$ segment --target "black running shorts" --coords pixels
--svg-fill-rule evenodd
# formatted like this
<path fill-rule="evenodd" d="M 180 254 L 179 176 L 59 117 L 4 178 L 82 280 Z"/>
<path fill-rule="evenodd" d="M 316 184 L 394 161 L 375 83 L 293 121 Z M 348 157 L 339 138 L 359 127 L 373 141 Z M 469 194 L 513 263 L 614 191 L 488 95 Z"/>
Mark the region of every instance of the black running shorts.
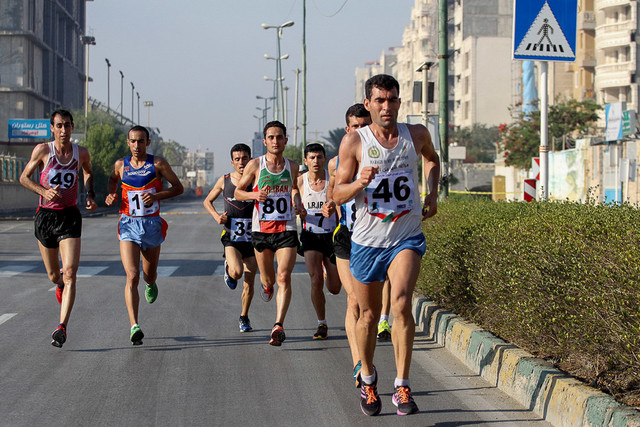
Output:
<path fill-rule="evenodd" d="M 59 248 L 59 241 L 69 238 L 80 238 L 82 227 L 82 217 L 76 205 L 61 209 L 51 209 L 39 207 L 35 215 L 34 227 L 35 229 L 35 236 L 42 244 L 45 248 Z"/>
<path fill-rule="evenodd" d="M 255 254 L 253 246 L 251 242 L 235 242 L 231 241 L 229 232 L 227 230 L 223 230 L 221 237 L 221 241 L 224 247 L 228 247 L 228 246 L 232 247 L 236 249 L 241 253 L 242 259 L 245 259 L 251 257 L 255 257 Z"/>
<path fill-rule="evenodd" d="M 337 258 L 349 260 L 350 258 L 352 233 L 348 231 L 347 227 L 341 224 L 334 234 L 333 239 L 334 253 Z"/>
<path fill-rule="evenodd" d="M 283 231 L 285 232 L 273 233 L 252 232 L 252 242 L 253 246 L 258 252 L 262 252 L 266 249 L 270 250 L 274 252 L 279 249 L 291 247 L 297 248 L 299 244 L 297 233 L 296 231 Z"/>
<path fill-rule="evenodd" d="M 321 252 L 324 257 L 331 258 L 334 253 L 332 238 L 332 233 L 315 234 L 306 230 L 302 230 L 300 236 L 300 240 L 303 253 L 311 250 Z"/>

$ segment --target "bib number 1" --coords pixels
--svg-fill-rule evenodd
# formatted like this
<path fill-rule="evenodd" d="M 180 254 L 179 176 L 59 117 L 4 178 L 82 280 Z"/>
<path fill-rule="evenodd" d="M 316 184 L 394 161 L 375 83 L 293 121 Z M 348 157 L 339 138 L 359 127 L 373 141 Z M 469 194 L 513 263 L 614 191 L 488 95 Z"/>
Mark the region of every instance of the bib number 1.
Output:
<path fill-rule="evenodd" d="M 145 205 L 142 199 L 142 195 L 145 193 L 156 193 L 155 188 L 152 188 L 144 190 L 131 190 L 127 192 L 127 195 L 129 203 L 129 215 L 134 217 L 147 216 L 154 214 L 159 210 L 159 205 L 158 201 L 154 201 L 149 207 Z"/>

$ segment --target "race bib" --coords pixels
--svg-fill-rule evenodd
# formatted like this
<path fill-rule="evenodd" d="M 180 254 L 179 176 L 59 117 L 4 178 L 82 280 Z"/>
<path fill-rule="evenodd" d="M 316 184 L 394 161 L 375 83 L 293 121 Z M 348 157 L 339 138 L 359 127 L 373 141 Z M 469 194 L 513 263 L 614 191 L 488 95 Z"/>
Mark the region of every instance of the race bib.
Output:
<path fill-rule="evenodd" d="M 49 186 L 52 188 L 58 186 L 64 189 L 69 189 L 73 187 L 76 181 L 76 177 L 77 175 L 76 170 L 64 170 L 50 169 L 48 177 Z"/>
<path fill-rule="evenodd" d="M 232 241 L 237 242 L 251 242 L 251 232 L 252 220 L 248 218 L 231 218 L 230 229 L 230 237 Z"/>
<path fill-rule="evenodd" d="M 307 209 L 307 214 L 305 218 L 305 230 L 316 234 L 320 234 L 333 232 L 337 225 L 335 215 L 331 215 L 331 216 L 327 218 L 322 215 L 322 210 L 316 208 L 314 209 Z"/>
<path fill-rule="evenodd" d="M 356 209 L 355 200 L 351 200 L 344 205 L 344 211 L 345 217 L 344 221 L 346 226 L 349 231 L 353 231 L 353 227 L 355 222 L 356 216 Z"/>
<path fill-rule="evenodd" d="M 259 218 L 262 221 L 276 221 L 291 220 L 292 217 L 291 212 L 291 195 L 287 192 L 283 192 L 279 193 L 269 193 L 265 202 L 260 202 L 258 207 L 260 215 Z"/>
<path fill-rule="evenodd" d="M 367 208 L 369 213 L 379 217 L 384 218 L 405 212 L 411 210 L 414 205 L 414 184 L 412 170 L 400 170 L 398 171 L 392 171 L 377 174 L 366 189 L 367 199 Z"/>
<path fill-rule="evenodd" d="M 143 193 L 151 193 L 155 194 L 156 192 L 155 188 L 150 188 L 143 190 L 131 190 L 127 191 L 127 195 L 129 204 L 129 215 L 135 217 L 148 216 L 156 213 L 159 209 L 159 205 L 158 201 L 155 201 L 149 206 L 144 205 L 142 198 Z"/>

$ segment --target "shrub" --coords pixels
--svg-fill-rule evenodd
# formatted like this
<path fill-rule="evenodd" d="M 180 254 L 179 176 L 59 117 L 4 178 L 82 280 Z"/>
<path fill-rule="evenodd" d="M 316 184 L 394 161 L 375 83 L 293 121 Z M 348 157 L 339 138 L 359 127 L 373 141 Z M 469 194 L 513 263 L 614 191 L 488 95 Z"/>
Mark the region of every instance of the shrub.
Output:
<path fill-rule="evenodd" d="M 551 358 L 562 368 L 616 395 L 638 393 L 640 385 L 640 212 L 630 205 L 614 206 L 565 202 L 523 203 L 492 202 L 485 200 L 441 202 L 436 216 L 423 224 L 428 250 L 422 261 L 419 290 L 437 302 L 539 356 Z"/>

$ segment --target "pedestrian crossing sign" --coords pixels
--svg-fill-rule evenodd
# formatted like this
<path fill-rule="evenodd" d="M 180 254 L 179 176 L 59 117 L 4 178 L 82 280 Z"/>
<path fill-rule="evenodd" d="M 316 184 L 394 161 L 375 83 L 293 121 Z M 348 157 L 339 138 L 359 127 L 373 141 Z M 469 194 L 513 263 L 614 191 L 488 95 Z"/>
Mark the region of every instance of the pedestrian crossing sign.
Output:
<path fill-rule="evenodd" d="M 575 61 L 577 11 L 578 7 L 577 0 L 515 0 L 513 26 L 513 59 L 548 61 Z"/>

